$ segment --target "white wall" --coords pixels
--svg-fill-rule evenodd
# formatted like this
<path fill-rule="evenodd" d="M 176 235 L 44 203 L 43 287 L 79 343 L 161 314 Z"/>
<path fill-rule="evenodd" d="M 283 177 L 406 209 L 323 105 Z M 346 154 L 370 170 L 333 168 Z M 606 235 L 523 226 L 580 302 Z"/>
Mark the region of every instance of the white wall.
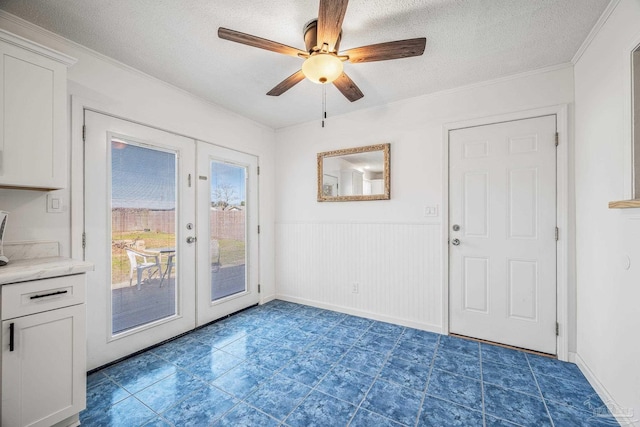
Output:
<path fill-rule="evenodd" d="M 616 402 L 624 408 L 634 408 L 636 420 L 640 420 L 640 292 L 640 209 L 608 209 L 608 202 L 629 198 L 631 146 L 629 136 L 630 118 L 624 116 L 630 113 L 625 106 L 629 99 L 628 55 L 634 41 L 640 44 L 640 3 L 636 0 L 622 0 L 575 66 L 576 136 L 575 150 L 577 278 L 577 327 L 578 333 L 577 350 L 578 356 Z M 626 258 L 630 258 L 630 269 L 624 269 Z"/>
<path fill-rule="evenodd" d="M 275 134 L 273 130 L 199 99 L 185 92 L 143 74 L 73 43 L 67 41 L 31 24 L 0 11 L 0 28 L 6 30 L 77 58 L 78 62 L 68 72 L 69 93 L 104 106 L 107 111 L 122 117 L 205 141 L 257 155 L 261 164 L 260 187 L 261 248 L 261 282 L 264 298 L 274 294 L 273 250 L 274 240 L 274 155 Z M 71 221 L 78 221 L 71 217 L 69 207 L 70 189 L 60 191 L 66 204 L 63 214 L 46 213 L 46 192 L 0 189 L 0 209 L 11 212 L 6 237 L 6 241 L 45 240 L 60 241 L 63 255 L 71 255 L 71 246 L 80 242 L 71 242 Z M 71 132 L 81 132 L 81 123 L 72 123 Z"/>
<path fill-rule="evenodd" d="M 276 211 L 276 267 L 277 295 L 283 298 L 370 316 L 430 330 L 441 331 L 444 305 L 442 264 L 444 255 L 441 216 L 429 218 L 424 216 L 424 206 L 438 205 L 441 214 L 443 201 L 443 124 L 470 119 L 573 102 L 573 71 L 571 66 L 534 73 L 404 101 L 339 117 L 329 117 L 323 129 L 318 121 L 277 131 L 276 168 L 276 186 L 278 193 Z M 375 144 L 391 142 L 391 201 L 320 203 L 316 202 L 316 152 Z M 359 283 L 359 294 L 351 293 L 353 282 Z M 328 96 L 342 96 L 330 88 Z"/>

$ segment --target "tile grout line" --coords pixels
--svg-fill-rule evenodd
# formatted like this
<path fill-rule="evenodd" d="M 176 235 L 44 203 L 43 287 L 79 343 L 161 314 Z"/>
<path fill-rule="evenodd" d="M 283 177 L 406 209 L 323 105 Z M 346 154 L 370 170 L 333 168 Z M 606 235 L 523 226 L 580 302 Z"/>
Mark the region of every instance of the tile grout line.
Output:
<path fill-rule="evenodd" d="M 285 416 L 282 421 L 269 414 L 265 412 L 261 409 L 257 407 L 246 401 L 246 399 L 259 391 L 262 386 L 266 384 L 268 380 L 272 379 L 277 375 L 286 368 L 283 366 L 275 371 L 273 371 L 272 375 L 265 379 L 263 383 L 256 387 L 256 389 L 252 391 L 242 398 L 238 398 L 238 402 L 231 408 L 218 418 L 215 422 L 216 422 L 222 419 L 235 409 L 235 408 L 241 404 L 245 404 L 251 408 L 256 410 L 261 413 L 264 414 L 270 418 L 276 420 L 279 426 L 284 425 L 284 421 L 290 414 L 290 413 Z M 310 347 L 314 343 L 320 339 L 319 337 L 315 340 L 308 344 L 303 349 Z M 279 310 L 276 308 L 277 311 L 281 311 L 283 317 L 290 313 L 283 310 Z M 251 363 L 248 358 L 244 359 L 243 358 L 243 362 Z M 270 345 L 276 344 L 275 340 L 269 340 L 273 343 Z M 298 352 L 296 352 L 296 356 L 292 357 L 287 363 L 298 355 Z M 307 393 L 301 402 L 309 395 Z M 299 308 L 291 311 L 293 312 L 297 311 Z M 224 351 L 221 348 L 220 351 Z M 310 316 L 313 318 L 314 316 Z M 298 405 L 297 404 L 296 409 Z"/>
<path fill-rule="evenodd" d="M 484 379 L 483 372 L 484 370 L 482 354 L 482 345 L 483 344 L 479 343 L 479 353 L 480 375 L 481 395 L 481 399 L 482 407 L 481 405 L 482 412 L 483 426 L 486 427 L 487 422 L 486 421 L 485 397 L 484 394 Z"/>
<path fill-rule="evenodd" d="M 214 421 L 214 423 L 223 418 L 235 409 L 240 403 L 244 403 L 248 405 L 252 408 L 274 419 L 274 417 L 251 405 L 247 402 L 243 400 L 254 392 L 250 393 L 244 398 L 238 398 L 232 394 L 220 388 L 211 382 L 201 379 L 186 369 L 178 367 L 178 369 L 182 369 L 187 372 L 192 376 L 205 383 L 207 386 L 212 387 L 221 392 L 228 395 L 233 399 L 238 400 L 235 404 Z M 222 349 L 250 335 L 245 333 L 245 334 L 227 343 L 223 346 L 219 347 L 209 342 L 200 341 L 196 338 L 193 339 L 216 349 L 216 352 L 222 352 L 236 358 L 241 359 L 239 363 L 231 367 L 221 374 L 216 379 L 226 375 L 230 371 L 243 363 L 251 363 L 247 357 L 242 359 L 235 355 Z M 164 413 L 173 408 L 202 389 L 199 389 L 189 394 L 188 396 L 176 402 L 163 412 Z M 267 378 L 268 379 L 272 378 L 277 372 L 274 370 L 274 374 Z M 214 331 L 210 331 L 214 334 L 221 332 L 218 330 Z M 197 362 L 193 362 L 187 366 L 192 366 Z M 271 346 L 274 342 L 273 340 L 269 340 Z M 166 360 L 171 364 L 173 362 Z M 163 417 L 159 413 L 158 416 Z M 155 355 L 158 357 L 163 357 Z"/>
<path fill-rule="evenodd" d="M 337 360 L 331 364 L 329 369 L 320 379 L 315 386 L 311 387 L 292 378 L 287 378 L 289 380 L 310 388 L 310 390 L 292 410 L 283 417 L 282 421 L 278 420 L 279 425 L 286 425 L 285 421 L 304 401 L 316 388 L 335 366 L 337 366 L 339 362 L 350 349 L 355 345 L 355 341 L 344 354 Z M 341 323 L 344 319 L 333 323 L 327 331 L 320 335 L 316 339 L 305 346 L 302 351 L 297 352 L 296 356 L 292 357 L 287 363 L 292 359 L 302 354 L 304 350 L 310 347 L 322 338 Z M 252 392 L 247 395 L 241 402 L 263 413 L 265 412 L 261 410 L 245 400 L 245 399 L 259 390 L 263 386 L 261 385 Z M 276 375 L 280 374 L 286 367 L 286 365 L 279 368 L 281 369 L 276 370 L 270 378 L 272 378 Z M 314 319 L 319 313 L 310 317 Z M 297 329 L 303 332 L 309 333 L 298 328 L 294 326 Z M 276 418 L 266 413 L 265 414 L 274 419 Z M 220 418 L 221 419 L 231 411 L 229 411 Z M 288 314 L 283 311 L 283 315 Z M 362 335 L 367 331 L 365 330 Z M 370 324 L 367 329 L 371 326 Z M 295 312 L 296 310 L 291 311 Z"/>
<path fill-rule="evenodd" d="M 527 354 L 525 354 L 526 360 L 537 387 L 542 401 L 546 411 L 552 427 L 555 427 L 555 423 L 551 415 L 545 398 L 542 392 L 538 382 L 537 378 L 529 360 L 529 358 Z"/>
<path fill-rule="evenodd" d="M 346 355 L 349 351 L 355 347 L 355 344 L 358 340 L 361 337 L 370 329 L 374 322 L 371 322 L 363 332 L 359 336 L 349 347 L 336 361 L 331 364 L 331 367 L 327 371 L 316 383 L 311 389 L 297 405 L 287 414 L 281 424 L 286 425 L 285 422 L 288 417 L 306 400 L 313 391 L 317 391 L 323 394 L 326 394 L 319 390 L 317 390 L 317 386 L 321 383 L 334 368 L 339 365 L 339 363 Z M 321 337 L 325 337 L 327 333 L 335 329 L 344 319 L 336 323 L 326 332 Z M 352 404 L 351 402 L 347 402 L 334 396 L 328 395 L 328 396 L 347 403 Z M 351 329 L 357 329 L 356 327 Z M 357 408 L 354 414 L 357 412 Z"/>
<path fill-rule="evenodd" d="M 329 369 L 319 380 L 313 388 L 292 378 L 287 378 L 289 380 L 310 388 L 310 390 L 291 411 L 284 416 L 282 420 L 278 420 L 274 417 L 258 408 L 246 401 L 246 398 L 257 392 L 266 382 L 257 388 L 242 399 L 239 399 L 238 403 L 218 419 L 219 420 L 223 418 L 241 403 L 243 403 L 277 421 L 279 426 L 286 425 L 285 421 L 304 401 L 316 388 L 317 386 L 339 362 L 344 355 L 344 353 L 339 359 L 331 364 Z M 296 351 L 296 356 L 292 357 L 285 365 L 274 371 L 272 375 L 268 378 L 272 378 L 281 373 L 286 367 L 289 362 L 296 357 L 300 356 L 304 351 L 306 349 L 310 347 L 341 323 L 341 321 L 337 321 L 325 332 L 321 334 L 314 340 L 310 342 L 299 351 Z M 293 326 L 298 330 L 310 334 L 309 332 L 301 330 L 297 326 Z M 283 310 L 278 310 L 283 312 L 283 317 L 288 313 Z M 312 319 L 318 316 L 316 315 L 312 316 L 308 316 Z M 354 345 L 353 343 L 349 349 L 351 349 Z M 296 309 L 291 312 L 295 313 Z"/>
<path fill-rule="evenodd" d="M 351 425 L 359 412 L 374 414 L 382 420 L 386 420 L 395 423 L 393 419 L 379 413 L 384 406 L 375 406 L 373 410 L 364 409 L 363 405 L 376 382 L 382 381 L 405 388 L 405 381 L 418 378 L 411 375 L 412 368 L 418 364 L 412 361 L 417 360 L 413 350 L 409 347 L 400 354 L 394 355 L 400 348 L 401 343 L 404 337 L 408 337 L 407 332 L 411 329 L 404 326 L 399 334 L 389 334 L 389 328 L 379 328 L 387 333 L 378 334 L 379 330 L 373 331 L 372 329 L 378 321 L 364 318 L 370 322 L 363 330 L 343 323 L 351 316 L 345 313 L 334 312 L 330 310 L 318 309 L 319 312 L 299 312 L 305 305 L 279 306 L 249 313 L 249 315 L 236 317 L 240 322 L 229 322 L 228 327 L 233 329 L 229 335 L 229 339 L 236 333 L 240 335 L 222 345 L 209 344 L 213 339 L 211 335 L 223 334 L 227 327 L 213 329 L 206 334 L 202 333 L 189 337 L 195 343 L 204 344 L 208 347 L 207 352 L 202 354 L 202 358 L 209 357 L 213 353 L 221 352 L 220 355 L 228 355 L 238 360 L 237 364 L 228 368 L 225 367 L 227 360 L 219 365 L 224 371 L 210 382 L 193 373 L 190 369 L 200 360 L 200 349 L 193 350 L 196 361 L 185 359 L 183 352 L 178 351 L 174 354 L 169 350 L 156 354 L 157 349 L 149 349 L 148 352 L 153 360 L 163 361 L 175 367 L 175 371 L 153 381 L 133 394 L 126 389 L 120 382 L 136 386 L 134 382 L 128 380 L 125 374 L 134 366 L 127 368 L 123 367 L 112 372 L 113 376 L 106 374 L 107 368 L 91 373 L 97 375 L 91 387 L 87 387 L 87 390 L 95 390 L 95 399 L 106 393 L 123 393 L 127 396 L 115 403 L 111 403 L 105 408 L 99 409 L 99 405 L 95 406 L 91 417 L 85 420 L 94 419 L 101 411 L 105 411 L 119 404 L 130 397 L 134 397 L 135 401 L 142 405 L 139 409 L 144 414 L 144 408 L 150 411 L 151 418 L 144 422 L 148 423 L 157 420 L 176 427 L 177 425 L 170 421 L 163 415 L 204 389 L 210 387 L 236 400 L 235 404 L 223 413 L 216 417 L 212 424 L 217 423 L 229 416 L 229 414 L 239 408 L 241 404 L 247 405 L 258 417 L 267 417 L 283 427 L 287 425 L 285 420 L 298 410 L 309 396 L 315 392 L 325 395 L 337 402 L 341 402 L 355 408 L 346 425 Z M 486 427 L 489 423 L 486 405 L 485 386 L 489 385 L 503 389 L 506 394 L 520 394 L 536 399 L 542 400 L 546 413 L 552 427 L 556 426 L 555 422 L 550 413 L 550 404 L 560 404 L 581 412 L 588 412 L 553 399 L 547 399 L 542 392 L 539 379 L 558 377 L 546 371 L 539 374 L 533 370 L 533 363 L 538 367 L 537 360 L 523 352 L 525 364 L 508 363 L 507 360 L 511 361 L 511 358 L 499 358 L 494 360 L 491 352 L 486 361 L 483 354 L 484 344 L 478 343 L 480 371 L 482 425 Z M 289 381 L 308 387 L 309 391 L 302 396 L 299 402 L 281 421 L 261 409 L 250 404 L 246 400 L 272 381 L 277 375 Z M 344 348 L 343 352 L 337 357 L 326 360 L 318 359 L 322 361 L 320 368 L 328 367 L 327 371 L 315 380 L 315 384 L 311 387 L 282 372 L 292 365 L 294 359 L 306 354 L 309 348 L 324 338 L 329 343 Z M 144 391 L 171 377 L 179 375 L 181 373 L 186 373 L 195 380 L 192 384 L 198 388 L 176 400 L 167 400 L 169 406 L 160 413 L 153 409 L 138 396 Z M 350 371 L 355 374 L 362 374 L 372 378 L 372 382 L 364 392 L 357 405 L 341 398 L 334 396 L 335 393 L 321 391 L 319 387 L 338 366 Z M 242 365 L 247 366 L 250 364 L 269 371 L 268 376 L 258 382 L 256 388 L 242 398 L 236 398 L 234 394 L 226 391 L 213 384 L 214 381 Z M 532 375 L 538 394 L 523 391 L 488 382 L 484 377 L 485 363 L 489 364 L 488 374 L 494 369 L 499 369 L 512 367 L 523 370 L 518 375 L 524 375 L 525 370 Z M 438 336 L 433 349 L 426 377 L 426 382 L 422 390 L 421 397 L 414 425 L 419 425 L 425 403 L 429 397 L 427 392 L 432 382 L 435 370 L 441 368 L 435 368 L 435 361 L 441 352 L 442 336 Z M 355 344 L 368 332 L 384 337 L 395 338 L 392 345 L 384 357 L 377 356 L 376 339 L 371 339 L 368 347 L 360 347 Z M 249 337 L 259 338 L 257 331 L 262 329 L 269 336 L 264 343 L 258 342 L 253 346 L 244 345 L 240 341 Z M 355 349 L 362 350 L 362 354 L 358 353 L 359 358 L 351 358 L 355 363 L 351 363 L 355 368 L 342 364 L 349 352 Z M 265 355 L 257 360 L 262 364 L 258 364 L 250 357 L 244 357 L 243 348 L 253 350 L 252 355 L 264 349 Z M 403 363 L 397 366 L 393 363 L 387 372 L 385 368 L 395 356 L 412 365 L 403 368 Z M 380 361 L 379 369 L 369 370 L 375 374 L 359 371 L 358 367 L 374 366 L 378 363 L 371 364 L 372 359 Z M 444 403 L 461 407 L 473 411 L 470 407 L 436 396 L 434 397 Z M 238 354 L 243 355 L 239 357 L 223 349 L 235 343 L 239 343 L 232 349 Z M 320 313 L 337 313 L 339 316 L 318 317 Z M 278 334 L 278 330 L 271 328 L 276 325 L 281 324 L 283 333 Z M 348 340 L 356 333 L 362 331 L 349 345 Z M 269 321 L 261 327 L 250 329 L 265 320 Z M 577 384 L 578 380 L 567 374 L 568 380 Z M 276 352 L 277 348 L 288 349 L 280 355 Z M 315 324 L 314 331 L 301 329 L 307 325 L 311 328 Z M 313 375 L 310 379 L 316 379 L 312 372 L 318 367 L 314 365 L 309 373 Z M 508 419 L 491 415 L 493 419 L 506 421 Z M 336 381 L 344 381 L 344 377 L 337 375 Z M 458 372 L 444 371 L 458 377 Z M 475 379 L 461 374 L 460 378 Z M 313 359 L 313 354 L 307 354 L 307 359 Z M 267 365 L 277 367 L 273 371 Z M 145 372 L 149 367 L 140 367 Z M 516 386 L 521 383 L 506 383 Z M 283 360 L 284 364 L 279 364 L 278 359 Z M 359 392 L 358 388 L 348 390 Z M 390 371 L 392 380 L 387 378 Z M 221 337 L 222 342 L 226 341 L 225 337 Z M 332 333 L 336 334 L 330 337 L 326 336 Z M 104 387 L 104 390 L 98 390 L 99 387 Z M 200 369 L 202 375 L 207 374 Z M 145 381 L 140 381 L 140 384 L 145 384 Z M 321 330 L 323 333 L 314 333 Z M 291 337 L 285 340 L 286 335 Z M 181 366 L 188 361 L 192 362 Z M 357 363 L 363 360 L 366 363 Z M 303 346 L 296 347 L 299 343 Z M 353 329 L 352 333 L 347 329 Z M 323 370 L 317 370 L 320 374 Z M 385 378 L 381 375 L 385 372 Z M 115 381 L 117 377 L 121 381 Z M 110 383 L 114 386 L 106 386 Z M 158 405 L 150 401 L 154 406 Z M 378 341 L 380 345 L 385 344 Z M 285 357 L 292 354 L 290 358 Z M 307 381 L 306 377 L 301 379 Z M 337 390 L 340 395 L 339 386 Z M 416 390 L 412 387 L 406 388 Z M 121 407 L 125 409 L 126 405 Z M 284 341 L 285 345 L 281 345 Z M 279 321 L 288 320 L 285 322 Z"/>
<path fill-rule="evenodd" d="M 404 334 L 407 328 L 403 328 L 403 332 L 397 337 L 393 347 L 389 351 L 386 357 L 374 379 L 369 387 L 358 404 L 354 413 L 347 423 L 349 427 L 351 423 L 360 409 L 361 409 L 362 404 L 368 395 L 371 389 L 378 379 L 380 379 L 380 375 L 381 373 L 399 342 L 401 338 Z M 388 417 L 382 416 L 385 418 L 389 419 Z M 370 326 L 368 329 L 372 328 Z M 390 421 L 395 421 L 394 419 Z M 382 415 L 377 413 L 375 414 Z"/>
<path fill-rule="evenodd" d="M 205 386 L 210 386 L 230 396 L 230 397 L 239 400 L 236 404 L 217 419 L 221 419 L 225 416 L 241 403 L 244 403 L 273 419 L 272 416 L 263 412 L 263 411 L 247 402 L 244 400 L 258 390 L 260 386 L 244 398 L 239 399 L 208 381 L 204 380 L 199 377 L 192 374 L 187 368 L 197 362 L 194 362 L 184 367 L 177 366 L 175 363 L 168 359 L 151 351 L 152 355 L 173 365 L 176 366 L 176 369 L 181 369 L 205 384 Z M 190 339 L 212 347 L 211 348 L 237 358 L 237 356 L 231 353 L 226 352 L 223 348 L 236 342 L 249 335 L 249 332 L 221 346 L 214 345 L 208 340 L 206 341 L 201 337 L 202 333 Z M 322 377 L 305 397 L 307 397 L 328 374 L 331 370 L 335 368 L 344 357 L 348 351 L 355 347 L 356 339 L 349 347 L 342 356 L 330 365 L 329 371 Z M 332 330 L 339 326 L 346 316 L 343 316 L 342 320 L 339 320 L 333 323 L 327 331 L 321 334 L 313 341 L 306 345 L 303 349 L 310 347 L 314 343 L 323 337 Z M 111 381 L 130 395 L 125 398 L 125 399 L 132 396 L 136 398 L 136 400 L 140 401 L 134 393 L 131 393 L 114 380 L 108 375 L 103 372 L 102 374 L 106 379 Z M 180 400 L 176 402 L 164 411 L 163 413 L 169 410 L 188 398 L 204 387 L 200 388 L 185 396 Z M 224 375 L 242 363 L 252 363 L 249 358 L 243 358 L 238 364 L 228 369 L 222 374 L 218 376 L 218 378 Z M 269 378 L 272 378 L 286 368 L 284 366 L 279 369 L 275 370 Z M 288 315 L 288 311 L 276 309 L 280 314 L 276 315 L 280 317 Z M 145 389 L 152 386 L 158 382 L 163 380 L 175 374 L 175 372 L 147 386 Z M 375 323 L 371 322 L 360 336 L 364 335 L 371 327 Z M 297 325 L 290 325 L 298 330 L 308 334 L 311 333 L 298 328 Z M 277 344 L 276 340 L 272 340 L 268 339 L 271 343 L 273 345 Z M 316 318 L 319 313 L 313 316 L 306 316 L 304 317 Z M 159 418 L 163 416 L 152 410 Z M 330 396 L 339 400 L 343 401 L 342 399 L 329 395 Z M 216 330 L 211 333 L 217 333 L 221 330 Z M 352 402 L 345 402 L 352 405 Z M 297 382 L 296 380 L 292 379 L 290 380 Z M 358 328 L 350 328 L 354 330 Z M 395 344 L 391 351 L 395 348 Z M 302 354 L 301 350 L 298 354 Z M 143 401 L 143 405 L 147 406 Z M 343 326 L 348 328 L 348 326 L 344 325 Z M 299 406 L 298 404 L 294 410 Z M 295 312 L 296 310 L 291 311 Z"/>
<path fill-rule="evenodd" d="M 337 364 L 340 359 L 332 364 L 326 373 L 321 377 L 313 387 L 310 387 L 307 385 L 295 380 L 296 379 L 289 378 L 290 380 L 311 388 L 307 394 L 306 393 L 297 405 L 295 405 L 293 409 L 283 417 L 282 421 L 279 422 L 279 426 L 286 425 L 286 420 L 309 396 L 316 388 L 318 384 L 322 381 Z M 323 337 L 330 331 L 334 329 L 340 322 L 338 322 L 331 327 L 328 331 L 323 334 L 312 343 L 303 348 L 305 349 L 309 347 L 314 343 L 318 341 Z M 286 368 L 283 366 L 278 372 L 278 373 L 284 370 Z"/>
<path fill-rule="evenodd" d="M 275 418 L 247 402 L 245 399 L 254 393 L 257 392 L 261 385 L 249 393 L 244 398 L 239 398 L 218 387 L 211 382 L 206 382 L 211 386 L 230 396 L 237 401 L 233 406 L 226 411 L 211 424 L 214 424 L 226 416 L 242 403 L 275 420 Z M 233 354 L 223 350 L 223 348 L 236 342 L 243 338 L 248 336 L 250 334 L 246 334 L 230 342 L 221 347 L 214 347 L 218 350 L 237 358 L 237 356 Z M 251 363 L 248 357 L 243 359 L 242 359 L 240 363 L 226 370 L 223 374 L 219 375 L 216 379 L 225 375 L 230 371 L 243 363 Z M 275 370 L 270 377 L 265 378 L 265 382 L 275 376 L 279 371 Z M 268 348 L 275 343 L 274 340 L 267 339 L 271 343 L 266 347 Z"/>
<path fill-rule="evenodd" d="M 427 392 L 431 379 L 431 375 L 432 375 L 435 363 L 436 355 L 438 351 L 440 343 L 440 337 L 438 337 L 436 341 L 436 345 L 435 345 L 433 354 L 432 359 L 430 363 L 429 374 L 428 374 L 422 397 L 416 419 L 415 425 L 418 426 L 421 414 L 423 410 L 423 406 L 427 396 Z"/>

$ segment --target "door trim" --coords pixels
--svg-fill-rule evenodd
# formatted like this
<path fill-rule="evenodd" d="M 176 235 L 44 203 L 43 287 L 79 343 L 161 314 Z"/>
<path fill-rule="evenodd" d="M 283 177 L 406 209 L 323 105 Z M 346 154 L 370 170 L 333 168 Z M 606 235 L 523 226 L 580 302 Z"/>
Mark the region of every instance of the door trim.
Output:
<path fill-rule="evenodd" d="M 569 221 L 569 210 L 571 206 L 569 202 L 569 143 L 571 139 L 568 133 L 568 104 L 561 104 L 552 106 L 460 121 L 443 124 L 442 147 L 443 158 L 442 163 L 443 200 L 442 207 L 442 274 L 443 280 L 442 297 L 442 333 L 449 334 L 449 245 L 448 241 L 449 229 L 449 133 L 454 130 L 550 115 L 556 115 L 557 131 L 559 135 L 559 144 L 557 148 L 556 179 L 556 186 L 557 196 L 556 211 L 557 225 L 560 231 L 559 238 L 556 244 L 557 251 L 556 268 L 557 294 L 557 321 L 559 325 L 559 334 L 557 338 L 557 356 L 559 360 L 568 361 L 570 340 L 575 337 L 575 313 L 572 313 L 574 320 L 570 320 L 570 287 L 575 291 L 575 275 L 570 274 L 570 266 L 573 262 L 570 250 L 574 248 L 575 225 L 570 228 Z"/>
<path fill-rule="evenodd" d="M 85 111 L 89 111 L 168 133 L 190 139 L 196 142 L 202 142 L 213 146 L 238 152 L 256 157 L 259 168 L 265 153 L 251 149 L 241 149 L 233 148 L 217 143 L 171 130 L 136 119 L 134 115 L 127 113 L 122 107 L 111 102 L 87 98 L 81 95 L 70 94 L 68 107 L 69 115 L 70 162 L 69 167 L 69 176 L 70 248 L 71 258 L 85 260 L 83 244 L 83 235 L 85 227 L 85 189 L 84 178 L 85 168 L 83 130 L 85 119 Z M 256 279 L 258 283 L 264 280 L 261 262 L 262 257 L 261 236 L 257 236 L 258 253 L 256 263 Z M 261 177 L 258 173 L 256 188 L 257 203 L 255 212 L 257 224 L 260 224 L 261 190 Z M 275 294 L 265 297 L 260 293 L 258 304 L 263 304 L 275 298 Z"/>

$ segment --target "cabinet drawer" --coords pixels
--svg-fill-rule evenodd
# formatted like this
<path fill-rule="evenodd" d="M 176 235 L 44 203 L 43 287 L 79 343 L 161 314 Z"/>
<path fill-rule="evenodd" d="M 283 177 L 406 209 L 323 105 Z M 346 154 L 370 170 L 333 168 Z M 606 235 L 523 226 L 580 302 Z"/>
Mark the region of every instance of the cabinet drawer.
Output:
<path fill-rule="evenodd" d="M 2 286 L 1 310 L 2 320 L 14 318 L 78 304 L 85 302 L 85 274 L 79 274 L 12 284 Z"/>

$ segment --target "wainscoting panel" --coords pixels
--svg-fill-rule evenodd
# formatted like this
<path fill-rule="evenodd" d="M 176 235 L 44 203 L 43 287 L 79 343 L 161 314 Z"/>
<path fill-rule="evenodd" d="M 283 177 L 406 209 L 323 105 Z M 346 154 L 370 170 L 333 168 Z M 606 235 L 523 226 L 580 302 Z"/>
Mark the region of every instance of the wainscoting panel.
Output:
<path fill-rule="evenodd" d="M 278 223 L 276 227 L 276 294 L 282 298 L 304 302 L 322 307 L 366 315 L 424 329 L 440 331 L 442 324 L 441 228 L 440 224 L 354 223 Z"/>

